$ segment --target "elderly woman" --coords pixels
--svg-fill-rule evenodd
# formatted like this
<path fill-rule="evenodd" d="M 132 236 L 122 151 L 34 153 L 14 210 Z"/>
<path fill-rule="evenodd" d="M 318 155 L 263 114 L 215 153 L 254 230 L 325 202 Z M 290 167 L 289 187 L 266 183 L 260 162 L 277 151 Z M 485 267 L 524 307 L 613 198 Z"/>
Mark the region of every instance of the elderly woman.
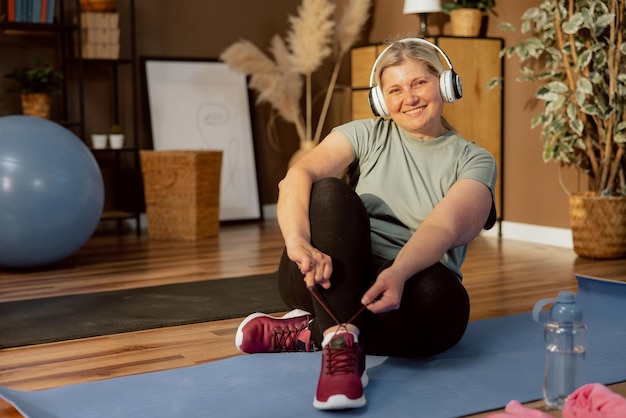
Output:
<path fill-rule="evenodd" d="M 313 405 L 319 409 L 336 409 L 360 407 L 366 403 L 363 388 L 367 383 L 364 359 L 365 353 L 396 356 L 430 356 L 454 346 L 464 334 L 469 318 L 469 298 L 462 281 L 461 267 L 470 241 L 484 228 L 490 228 L 495 222 L 493 193 L 496 177 L 495 161 L 487 151 L 459 136 L 442 115 L 444 104 L 456 101 L 462 94 L 461 84 L 449 60 L 438 47 L 422 39 L 410 38 L 392 42 L 381 54 L 372 68 L 370 101 L 377 118 L 353 121 L 337 127 L 313 150 L 291 167 L 279 186 L 278 219 L 286 246 L 279 268 L 279 289 L 284 302 L 295 310 L 280 318 L 258 313 L 251 315 L 242 322 L 236 337 L 237 347 L 243 352 L 309 351 L 322 346 L 322 368 Z M 441 57 L 451 68 L 445 69 Z M 351 181 L 344 181 L 348 172 Z"/>

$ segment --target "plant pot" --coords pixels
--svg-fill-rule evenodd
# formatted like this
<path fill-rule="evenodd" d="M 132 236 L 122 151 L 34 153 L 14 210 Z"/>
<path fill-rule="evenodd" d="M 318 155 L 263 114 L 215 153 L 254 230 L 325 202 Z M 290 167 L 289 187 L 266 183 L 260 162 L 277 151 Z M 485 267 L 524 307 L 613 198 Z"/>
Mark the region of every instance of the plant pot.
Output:
<path fill-rule="evenodd" d="M 112 149 L 119 149 L 123 148 L 125 136 L 124 134 L 109 134 L 109 144 Z"/>
<path fill-rule="evenodd" d="M 86 12 L 112 12 L 116 10 L 118 2 L 118 0 L 80 0 L 80 5 L 81 11 Z"/>
<path fill-rule="evenodd" d="M 51 97 L 49 94 L 37 93 L 25 93 L 20 96 L 21 100 L 22 112 L 25 115 L 38 117 L 46 119 L 50 119 Z"/>
<path fill-rule="evenodd" d="M 105 149 L 107 146 L 107 140 L 108 136 L 105 134 L 93 134 L 91 135 L 92 143 L 92 147 L 95 149 Z"/>
<path fill-rule="evenodd" d="M 574 250 L 577 254 L 584 257 L 602 259 L 613 259 L 626 257 L 626 196 L 618 196 L 602 197 L 590 192 L 571 195 L 569 199 L 570 223 L 572 231 Z"/>
<path fill-rule="evenodd" d="M 482 22 L 483 14 L 482 10 L 469 8 L 461 8 L 450 11 L 450 18 L 452 35 L 462 37 L 478 37 L 480 33 Z"/>

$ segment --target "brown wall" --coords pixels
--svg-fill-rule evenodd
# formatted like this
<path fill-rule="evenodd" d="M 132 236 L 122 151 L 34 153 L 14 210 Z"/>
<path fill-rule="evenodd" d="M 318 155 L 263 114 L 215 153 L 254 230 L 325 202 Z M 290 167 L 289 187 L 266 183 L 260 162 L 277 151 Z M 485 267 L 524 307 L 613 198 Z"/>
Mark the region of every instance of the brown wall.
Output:
<path fill-rule="evenodd" d="M 285 35 L 288 28 L 287 17 L 296 13 L 299 0 L 230 0 L 225 2 L 213 0 L 136 0 L 137 13 L 138 55 L 216 58 L 227 46 L 240 39 L 248 39 L 266 51 L 273 34 Z M 505 59 L 504 102 L 504 168 L 502 173 L 504 181 L 504 221 L 568 228 L 567 196 L 558 184 L 558 165 L 543 163 L 539 132 L 529 128 L 531 116 L 541 108 L 532 98 L 533 86 L 514 81 L 518 74 L 518 61 Z M 253 106 L 253 125 L 257 157 L 261 200 L 263 204 L 275 203 L 277 196 L 277 184 L 285 172 L 288 159 L 298 146 L 293 128 L 288 124 L 279 122 L 280 150 L 271 147 L 267 134 L 268 106 Z M 361 43 L 377 43 L 394 36 L 415 34 L 418 29 L 417 16 L 402 14 L 403 0 L 376 0 L 365 38 Z M 495 5 L 499 17 L 489 16 L 487 36 L 504 38 L 506 45 L 511 45 L 519 35 L 498 29 L 498 22 L 506 21 L 519 25 L 519 18 L 524 10 L 538 3 L 538 0 L 522 0 L 514 1 L 498 0 Z M 448 18 L 445 14 L 431 14 L 429 30 L 432 35 L 450 34 Z M 139 138 L 141 147 L 149 147 L 142 98 L 140 102 L 141 128 Z M 0 101 L 0 115 L 15 112 L 15 101 L 4 96 Z M 574 191 L 580 178 L 576 173 L 565 172 L 565 182 Z M 345 61 L 339 83 L 349 85 L 349 62 Z M 15 47 L 10 53 L 19 58 L 25 53 Z M 6 62 L 0 62 L 0 70 L 10 69 Z M 127 0 L 121 0 L 121 14 L 125 9 Z M 343 117 L 337 116 L 333 120 L 340 123 Z M 319 74 L 325 74 L 329 70 L 323 69 Z"/>

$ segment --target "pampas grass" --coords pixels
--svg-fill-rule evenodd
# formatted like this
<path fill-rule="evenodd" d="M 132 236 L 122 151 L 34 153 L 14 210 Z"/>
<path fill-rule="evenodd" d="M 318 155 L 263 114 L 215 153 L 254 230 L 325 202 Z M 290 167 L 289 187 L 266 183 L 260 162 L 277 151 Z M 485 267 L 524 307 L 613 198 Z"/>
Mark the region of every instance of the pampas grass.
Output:
<path fill-rule="evenodd" d="M 300 141 L 300 148 L 310 149 L 320 141 L 323 127 L 337 79 L 342 60 L 357 39 L 362 28 L 369 16 L 371 0 L 349 0 L 337 22 L 333 18 L 335 11 L 335 2 L 327 0 L 303 0 L 298 9 L 298 15 L 289 17 L 290 29 L 284 41 L 278 34 L 271 41 L 270 49 L 273 59 L 269 57 L 253 44 L 246 40 L 238 41 L 223 51 L 220 58 L 234 70 L 249 76 L 249 87 L 258 93 L 258 103 L 267 102 L 287 121 L 294 124 Z M 325 60 L 331 56 L 334 60 L 334 68 L 328 83 L 321 111 L 315 127 L 313 125 L 313 105 L 312 76 L 321 67 Z M 303 92 L 305 96 L 304 112 L 301 107 Z"/>

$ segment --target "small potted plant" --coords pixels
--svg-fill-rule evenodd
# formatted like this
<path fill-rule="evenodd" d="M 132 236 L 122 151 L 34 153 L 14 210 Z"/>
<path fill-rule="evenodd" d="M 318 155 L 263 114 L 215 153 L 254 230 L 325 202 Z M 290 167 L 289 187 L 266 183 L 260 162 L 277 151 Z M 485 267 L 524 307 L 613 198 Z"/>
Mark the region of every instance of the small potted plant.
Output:
<path fill-rule="evenodd" d="M 119 124 L 113 124 L 110 129 L 109 136 L 109 143 L 112 149 L 119 149 L 123 148 L 124 141 L 125 137 Z"/>
<path fill-rule="evenodd" d="M 106 131 L 99 130 L 95 130 L 92 134 L 91 136 L 93 149 L 105 149 L 107 146 L 108 135 L 107 135 Z"/>
<path fill-rule="evenodd" d="M 479 36 L 481 29 L 484 15 L 488 12 L 495 15 L 494 6 L 494 0 L 452 0 L 442 5 L 442 11 L 450 16 L 452 33 L 454 36 L 471 37 Z"/>
<path fill-rule="evenodd" d="M 50 118 L 51 95 L 61 94 L 61 83 L 63 79 L 63 74 L 55 69 L 50 65 L 45 63 L 40 58 L 33 58 L 28 66 L 20 67 L 15 68 L 11 73 L 5 75 L 5 78 L 15 81 L 19 87 L 10 89 L 7 91 L 19 91 L 20 95 L 23 114 L 45 118 Z"/>

